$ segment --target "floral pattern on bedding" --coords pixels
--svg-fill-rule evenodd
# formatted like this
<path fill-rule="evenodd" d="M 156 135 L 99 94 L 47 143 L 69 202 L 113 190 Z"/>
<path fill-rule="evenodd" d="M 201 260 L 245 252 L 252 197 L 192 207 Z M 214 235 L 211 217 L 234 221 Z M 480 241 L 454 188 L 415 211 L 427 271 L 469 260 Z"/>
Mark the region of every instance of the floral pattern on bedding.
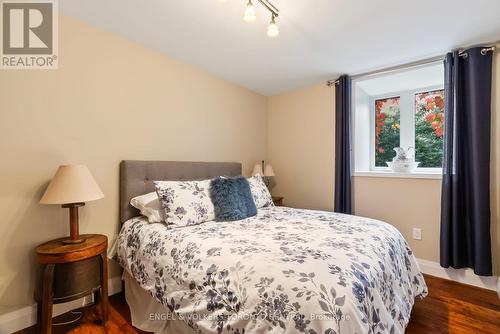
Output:
<path fill-rule="evenodd" d="M 425 297 L 427 290 L 424 279 L 406 242 L 397 229 L 387 223 L 360 217 L 327 212 L 276 207 L 260 208 L 257 216 L 230 223 L 208 222 L 199 225 L 167 230 L 163 224 L 150 224 L 142 217 L 134 218 L 125 223 L 118 238 L 116 259 L 135 279 L 146 290 L 165 307 L 167 313 L 186 322 L 197 333 L 322 333 L 329 334 L 352 333 L 404 333 L 415 297 Z"/>
<path fill-rule="evenodd" d="M 262 177 L 260 174 L 255 174 L 257 175 L 252 176 L 247 179 L 249 183 L 252 194 L 256 207 L 259 208 L 270 206 L 274 206 L 274 201 L 273 203 L 272 197 Z"/>
<path fill-rule="evenodd" d="M 210 184 L 211 180 L 204 180 L 196 181 L 154 181 L 156 191 L 164 213 L 166 223 L 170 225 L 181 227 L 198 224 L 215 219 L 215 215 L 214 206 L 210 198 Z"/>

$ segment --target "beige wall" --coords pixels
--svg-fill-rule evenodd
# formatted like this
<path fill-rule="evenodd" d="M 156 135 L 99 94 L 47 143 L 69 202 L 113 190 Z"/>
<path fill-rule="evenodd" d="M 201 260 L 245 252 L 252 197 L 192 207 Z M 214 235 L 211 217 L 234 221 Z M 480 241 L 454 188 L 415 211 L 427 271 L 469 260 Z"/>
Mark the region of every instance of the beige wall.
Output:
<path fill-rule="evenodd" d="M 268 157 L 276 168 L 276 186 L 272 193 L 285 196 L 286 205 L 297 207 L 333 209 L 333 195 L 334 107 L 333 88 L 319 85 L 275 96 L 269 99 L 268 118 Z M 397 227 L 409 242 L 417 257 L 432 261 L 439 261 L 439 233 L 441 180 L 363 177 L 354 177 L 353 185 L 355 214 L 387 221 Z M 492 236 L 494 273 L 500 275 L 500 91 L 500 52 L 496 52 L 495 59 L 493 84 L 491 189 L 492 193 Z M 418 241 L 411 238 L 412 227 L 422 228 L 422 240 Z"/>
<path fill-rule="evenodd" d="M 266 156 L 267 98 L 198 70 L 192 67 L 151 51 L 111 34 L 66 17 L 60 17 L 60 65 L 58 70 L 14 71 L 0 71 L 0 219 L 1 223 L 0 244 L 0 305 L 32 304 L 34 278 L 34 262 L 33 249 L 39 243 L 68 234 L 67 211 L 55 206 L 42 206 L 37 203 L 59 163 L 86 163 L 107 197 L 102 200 L 89 203 L 81 210 L 81 232 L 103 233 L 113 238 L 118 230 L 118 163 L 123 159 L 195 160 L 200 161 L 238 161 L 243 163 L 245 173 L 249 173 L 252 165 Z"/>
<path fill-rule="evenodd" d="M 285 196 L 285 205 L 295 207 L 303 207 L 328 210 L 333 210 L 334 131 L 333 126 L 334 90 L 323 84 L 269 98 L 268 112 L 268 156 L 277 176 L 272 190 L 272 194 Z"/>
<path fill-rule="evenodd" d="M 418 258 L 439 262 L 439 229 L 441 180 L 368 177 L 355 177 L 353 184 L 355 214 L 362 216 L 379 219 L 390 223 L 399 229 L 409 243 Z M 422 241 L 412 239 L 412 227 L 422 228 Z"/>

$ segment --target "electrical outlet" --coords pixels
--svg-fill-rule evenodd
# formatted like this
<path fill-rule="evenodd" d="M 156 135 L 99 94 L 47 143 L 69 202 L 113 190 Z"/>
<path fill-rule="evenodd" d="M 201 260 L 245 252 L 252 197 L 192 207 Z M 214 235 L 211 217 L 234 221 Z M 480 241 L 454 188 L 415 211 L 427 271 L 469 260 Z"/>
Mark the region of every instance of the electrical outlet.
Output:
<path fill-rule="evenodd" d="M 412 233 L 413 239 L 418 240 L 422 240 L 422 229 L 418 228 L 413 228 Z"/>

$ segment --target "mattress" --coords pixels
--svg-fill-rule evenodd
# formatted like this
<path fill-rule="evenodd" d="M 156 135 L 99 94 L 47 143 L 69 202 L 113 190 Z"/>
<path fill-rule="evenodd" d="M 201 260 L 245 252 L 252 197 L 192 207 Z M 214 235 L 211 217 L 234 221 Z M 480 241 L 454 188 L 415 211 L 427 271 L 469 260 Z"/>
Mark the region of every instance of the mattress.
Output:
<path fill-rule="evenodd" d="M 162 223 L 149 224 L 144 217 L 132 218 L 124 224 L 116 242 L 116 258 L 133 280 L 163 308 L 168 316 L 156 316 L 160 322 L 173 320 L 184 327 L 177 332 L 212 333 L 404 333 L 415 297 L 424 297 L 427 293 L 427 287 L 410 248 L 398 230 L 389 224 L 372 219 L 329 212 L 278 207 L 258 209 L 257 216 L 234 222 L 207 222 L 199 225 L 170 229 Z M 167 325 L 156 332 L 169 332 Z"/>

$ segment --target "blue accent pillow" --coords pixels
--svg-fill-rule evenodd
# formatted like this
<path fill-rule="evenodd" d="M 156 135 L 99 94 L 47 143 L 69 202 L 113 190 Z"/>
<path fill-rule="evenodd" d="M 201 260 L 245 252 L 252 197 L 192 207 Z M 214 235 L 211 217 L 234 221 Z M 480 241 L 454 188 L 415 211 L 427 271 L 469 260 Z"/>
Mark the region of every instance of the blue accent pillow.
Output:
<path fill-rule="evenodd" d="M 232 221 L 239 220 L 256 215 L 257 211 L 248 181 L 245 177 L 226 178 L 222 177 L 212 179 L 210 189 L 210 196 L 214 206 L 215 220 L 220 221 Z"/>

